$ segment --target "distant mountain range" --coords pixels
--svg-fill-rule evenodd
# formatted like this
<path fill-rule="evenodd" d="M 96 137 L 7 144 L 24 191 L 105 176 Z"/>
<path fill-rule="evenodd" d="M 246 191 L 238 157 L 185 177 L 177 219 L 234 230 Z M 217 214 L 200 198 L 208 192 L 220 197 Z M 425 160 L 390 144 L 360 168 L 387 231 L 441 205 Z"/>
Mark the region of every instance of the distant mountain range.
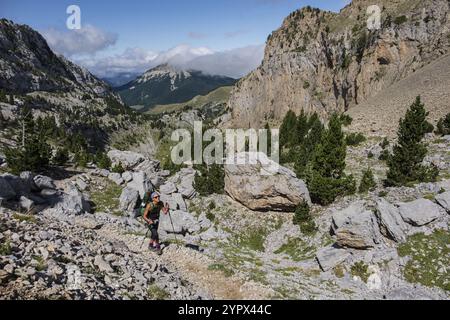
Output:
<path fill-rule="evenodd" d="M 102 77 L 101 79 L 112 87 L 119 87 L 124 85 L 132 81 L 141 75 L 138 73 L 122 72 L 124 73 L 119 73 L 113 76 L 109 77 Z"/>
<path fill-rule="evenodd" d="M 234 85 L 237 80 L 223 76 L 207 75 L 200 71 L 190 70 L 182 70 L 167 64 L 163 64 L 149 70 L 134 80 L 122 86 L 115 89 L 126 104 L 142 111 L 146 111 L 157 105 L 173 104 L 186 102 L 199 95 L 205 95 L 214 90 L 220 87 Z"/>

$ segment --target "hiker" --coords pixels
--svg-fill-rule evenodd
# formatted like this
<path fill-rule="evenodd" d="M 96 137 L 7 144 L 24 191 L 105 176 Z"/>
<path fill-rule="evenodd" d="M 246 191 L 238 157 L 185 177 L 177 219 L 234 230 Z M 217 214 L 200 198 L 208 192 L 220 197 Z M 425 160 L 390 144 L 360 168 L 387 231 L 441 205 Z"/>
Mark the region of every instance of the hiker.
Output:
<path fill-rule="evenodd" d="M 151 239 L 149 245 L 149 249 L 159 252 L 161 251 L 159 240 L 158 232 L 159 220 L 161 209 L 164 214 L 168 214 L 169 210 L 169 206 L 167 202 L 165 205 L 160 201 L 160 195 L 156 192 L 151 193 L 151 201 L 149 201 L 146 207 L 143 215 L 143 219 L 148 223 L 151 233 Z"/>

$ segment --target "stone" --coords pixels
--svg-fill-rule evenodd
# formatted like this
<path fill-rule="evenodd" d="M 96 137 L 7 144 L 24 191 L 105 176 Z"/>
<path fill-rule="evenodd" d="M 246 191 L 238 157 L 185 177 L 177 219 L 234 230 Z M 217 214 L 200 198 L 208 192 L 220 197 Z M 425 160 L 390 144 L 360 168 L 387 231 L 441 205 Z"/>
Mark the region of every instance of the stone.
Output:
<path fill-rule="evenodd" d="M 124 171 L 126 172 L 122 173 L 122 179 L 127 183 L 131 181 L 132 181 L 133 177 L 132 172 L 128 171 Z"/>
<path fill-rule="evenodd" d="M 382 283 L 381 271 L 379 267 L 374 265 L 370 265 L 368 268 L 368 272 L 370 275 L 367 281 L 367 285 L 368 289 L 373 291 L 382 289 L 383 281 Z"/>
<path fill-rule="evenodd" d="M 362 206 L 361 202 L 354 203 L 346 209 L 341 211 L 335 212 L 332 219 L 332 228 L 337 237 L 337 244 L 342 247 L 348 247 L 358 249 L 368 249 L 373 247 L 380 242 L 380 234 L 378 224 L 376 218 L 373 213 Z"/>
<path fill-rule="evenodd" d="M 119 199 L 119 208 L 121 211 L 132 212 L 136 207 L 138 203 L 139 197 L 139 192 L 133 188 L 127 187 L 125 188 L 124 188 Z"/>
<path fill-rule="evenodd" d="M 134 189 L 138 191 L 141 198 L 142 200 L 144 197 L 146 192 L 149 191 L 153 191 L 154 189 L 151 183 L 147 178 L 147 176 L 145 172 L 139 171 L 137 172 L 133 172 L 133 180 L 127 184 L 127 186 Z"/>
<path fill-rule="evenodd" d="M 80 191 L 84 191 L 88 189 L 88 184 L 84 181 L 81 179 L 77 179 L 75 182 L 76 185 Z"/>
<path fill-rule="evenodd" d="M 53 179 L 50 178 L 46 176 L 41 175 L 37 175 L 39 176 L 34 177 L 34 182 L 38 189 L 41 190 L 47 189 L 56 190 L 56 187 L 54 182 Z"/>
<path fill-rule="evenodd" d="M 0 177 L 0 198 L 5 200 L 9 200 L 14 198 L 15 196 L 16 198 L 16 193 L 12 187 L 10 185 L 6 179 L 1 176 Z"/>
<path fill-rule="evenodd" d="M 99 172 L 99 175 L 106 178 L 107 177 L 108 177 L 110 173 L 109 171 L 105 169 L 101 169 Z"/>
<path fill-rule="evenodd" d="M 173 193 L 172 196 L 172 198 L 174 202 L 176 205 L 176 210 L 187 211 L 187 207 L 185 202 L 181 193 Z"/>
<path fill-rule="evenodd" d="M 26 197 L 25 196 L 21 196 L 19 202 L 20 207 L 28 212 L 32 210 L 34 206 L 34 202 Z"/>
<path fill-rule="evenodd" d="M 227 238 L 228 236 L 229 235 L 222 230 L 217 231 L 213 228 L 211 228 L 198 235 L 202 241 L 222 240 Z"/>
<path fill-rule="evenodd" d="M 316 254 L 316 258 L 322 270 L 325 272 L 330 270 L 342 263 L 350 256 L 350 253 L 343 249 L 331 247 L 327 247 L 319 250 Z"/>
<path fill-rule="evenodd" d="M 192 215 L 187 212 L 176 210 L 172 211 L 171 209 L 170 216 L 166 215 L 161 212 L 160 219 L 160 229 L 168 233 L 174 233 L 180 234 L 186 232 L 192 233 L 200 230 L 200 227 L 197 221 Z M 170 218 L 172 218 L 173 226 L 172 225 Z"/>
<path fill-rule="evenodd" d="M 170 182 L 167 182 L 167 183 L 161 186 L 160 188 L 160 192 L 165 194 L 169 195 L 173 193 L 177 192 L 177 189 L 174 183 Z"/>
<path fill-rule="evenodd" d="M 26 184 L 28 189 L 31 191 L 35 192 L 39 191 L 39 189 L 36 185 L 34 181 L 34 176 L 32 172 L 28 171 L 25 171 L 20 173 L 20 177 L 25 184 Z"/>
<path fill-rule="evenodd" d="M 117 173 L 110 173 L 108 177 L 108 179 L 115 183 L 116 184 L 120 186 L 121 185 L 125 182 L 124 181 L 122 178 L 121 174 Z"/>
<path fill-rule="evenodd" d="M 296 177 L 295 173 L 269 159 L 264 153 L 249 152 L 246 152 L 235 155 L 234 164 L 225 164 L 225 190 L 230 197 L 252 210 L 259 211 L 294 211 L 300 203 L 304 202 L 311 203 L 309 193 L 305 183 Z"/>
<path fill-rule="evenodd" d="M 146 173 L 148 177 L 149 176 L 153 176 L 158 170 L 159 172 L 160 162 L 156 160 L 151 160 L 147 159 L 145 160 L 134 168 L 134 171 L 142 171 Z"/>
<path fill-rule="evenodd" d="M 440 194 L 436 195 L 435 199 L 439 205 L 445 209 L 449 214 L 450 212 L 450 191 Z"/>
<path fill-rule="evenodd" d="M 96 265 L 101 272 L 111 273 L 114 271 L 110 264 L 104 260 L 102 256 L 98 255 L 97 255 L 94 260 L 94 265 Z"/>
<path fill-rule="evenodd" d="M 139 164 L 145 160 L 144 156 L 138 153 L 127 151 L 112 150 L 108 152 L 108 156 L 111 160 L 113 165 L 116 165 L 121 164 L 123 168 L 127 170 L 131 170 L 137 166 Z"/>
<path fill-rule="evenodd" d="M 60 210 L 64 213 L 69 214 L 79 215 L 88 212 L 88 214 L 91 210 L 90 204 L 86 200 L 83 194 L 75 188 L 68 191 L 68 193 L 64 193 L 54 200 L 54 209 Z"/>
<path fill-rule="evenodd" d="M 391 239 L 399 243 L 406 241 L 406 231 L 408 227 L 403 220 L 400 214 L 399 209 L 382 198 L 381 198 L 376 201 L 377 205 L 377 209 L 375 213 L 377 217 L 380 228 L 381 233 L 386 237 Z"/>
<path fill-rule="evenodd" d="M 26 195 L 30 193 L 31 192 L 31 188 L 29 183 L 27 183 L 19 177 L 11 174 L 4 174 L 3 173 L 2 178 L 6 180 L 10 186 L 14 191 L 17 195 Z"/>
<path fill-rule="evenodd" d="M 441 207 L 431 201 L 427 199 L 420 199 L 407 203 L 400 203 L 399 208 L 400 214 L 405 222 L 412 225 L 417 227 L 426 225 L 441 217 Z"/>

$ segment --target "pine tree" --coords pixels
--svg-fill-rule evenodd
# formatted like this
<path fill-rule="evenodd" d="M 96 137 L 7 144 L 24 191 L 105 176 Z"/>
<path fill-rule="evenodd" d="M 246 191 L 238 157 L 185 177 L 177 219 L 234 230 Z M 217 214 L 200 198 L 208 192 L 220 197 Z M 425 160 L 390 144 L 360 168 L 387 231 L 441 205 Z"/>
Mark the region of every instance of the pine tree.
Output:
<path fill-rule="evenodd" d="M 286 115 L 280 128 L 280 148 L 290 146 L 293 140 L 294 135 L 296 131 L 297 123 L 297 117 L 293 111 L 289 110 Z"/>
<path fill-rule="evenodd" d="M 345 136 L 342 130 L 342 124 L 338 115 L 333 114 L 329 122 L 328 128 L 322 135 L 321 140 L 315 150 L 312 161 L 307 167 L 305 175 L 309 190 L 313 201 L 323 205 L 327 205 L 333 202 L 339 196 L 354 193 L 356 190 L 356 185 L 352 176 L 347 176 L 344 174 L 346 154 L 346 149 Z"/>
<path fill-rule="evenodd" d="M 97 152 L 95 156 L 95 162 L 98 168 L 103 169 L 110 169 L 112 164 L 110 159 L 105 152 Z M 121 168 L 117 167 L 116 170 L 120 169 Z M 123 170 L 122 172 L 119 173 L 123 173 Z M 120 167 L 122 167 L 121 164 Z"/>
<path fill-rule="evenodd" d="M 376 187 L 376 184 L 372 170 L 369 168 L 363 172 L 363 176 L 358 190 L 359 193 L 365 193 L 369 191 L 373 191 Z"/>
<path fill-rule="evenodd" d="M 310 213 L 310 208 L 309 206 L 306 202 L 302 202 L 297 208 L 294 215 L 293 222 L 294 225 L 299 225 L 300 227 L 301 232 L 307 235 L 313 235 L 317 230 L 317 226 L 313 218 Z"/>
<path fill-rule="evenodd" d="M 393 155 L 388 160 L 388 165 L 389 169 L 387 175 L 386 186 L 397 186 L 408 185 L 417 182 L 425 182 L 434 181 L 439 173 L 435 167 L 425 167 L 422 163 L 427 153 L 427 147 L 422 141 L 426 133 L 430 131 L 431 125 L 425 120 L 428 115 L 424 107 L 419 96 L 407 112 L 404 119 L 400 120 L 398 135 L 398 141 L 393 150 Z"/>
<path fill-rule="evenodd" d="M 14 95 L 11 94 L 9 100 L 9 104 L 14 105 L 15 104 Z"/>
<path fill-rule="evenodd" d="M 293 145 L 300 145 L 303 143 L 308 132 L 310 127 L 309 126 L 308 116 L 305 114 L 304 110 L 302 110 L 299 116 L 298 116 L 295 129 L 297 130 L 293 136 L 292 146 Z"/>
<path fill-rule="evenodd" d="M 450 134 L 450 113 L 444 117 L 439 120 L 437 126 L 436 134 L 442 135 L 442 136 Z"/>

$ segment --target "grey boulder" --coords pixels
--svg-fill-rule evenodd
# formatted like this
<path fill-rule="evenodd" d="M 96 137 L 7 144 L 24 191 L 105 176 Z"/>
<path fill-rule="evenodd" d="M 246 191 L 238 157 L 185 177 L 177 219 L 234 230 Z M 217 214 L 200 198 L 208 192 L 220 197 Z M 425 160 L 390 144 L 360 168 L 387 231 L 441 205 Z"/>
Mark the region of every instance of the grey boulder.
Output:
<path fill-rule="evenodd" d="M 8 182 L 4 177 L 0 176 L 0 198 L 5 200 L 9 200 L 15 197 L 16 197 L 16 193 L 13 188 L 12 188 Z"/>
<path fill-rule="evenodd" d="M 337 244 L 342 247 L 348 247 L 358 249 L 368 249 L 373 247 L 380 242 L 380 237 L 381 237 L 378 224 L 374 215 L 371 211 L 365 209 L 361 202 L 357 202 L 344 210 L 333 213 L 332 227 L 337 237 Z"/>
<path fill-rule="evenodd" d="M 41 175 L 37 175 L 39 176 L 34 177 L 34 182 L 38 189 L 41 190 L 47 189 L 51 189 L 55 190 L 56 188 L 54 181 L 50 178 L 46 176 Z"/>
<path fill-rule="evenodd" d="M 121 185 L 125 182 L 124 181 L 122 178 L 121 174 L 117 173 L 110 173 L 108 177 L 108 179 L 115 183 L 116 184 L 120 186 Z"/>
<path fill-rule="evenodd" d="M 111 160 L 113 165 L 116 165 L 121 164 L 125 170 L 130 170 L 132 169 L 141 163 L 145 160 L 144 156 L 138 153 L 127 151 L 112 150 L 108 152 L 108 156 Z"/>
<path fill-rule="evenodd" d="M 444 192 L 446 193 L 438 194 L 435 198 L 438 204 L 444 208 L 449 214 L 450 212 L 450 192 Z"/>
<path fill-rule="evenodd" d="M 119 199 L 119 209 L 123 211 L 130 212 L 131 212 L 136 208 L 139 198 L 139 192 L 133 188 L 127 187 L 125 188 L 124 188 Z"/>
<path fill-rule="evenodd" d="M 236 155 L 232 164 L 225 164 L 225 190 L 230 197 L 252 210 L 259 211 L 294 211 L 300 203 L 306 202 L 311 203 L 309 192 L 304 181 L 297 179 L 295 173 L 269 159 L 264 153 L 250 152 L 244 152 Z"/>
<path fill-rule="evenodd" d="M 326 247 L 328 248 L 323 248 L 319 250 L 316 254 L 316 258 L 321 268 L 325 272 L 332 269 L 338 265 L 344 262 L 350 255 L 345 249 L 336 248 L 332 247 Z"/>
<path fill-rule="evenodd" d="M 380 226 L 380 230 L 383 235 L 395 241 L 400 243 L 406 241 L 406 232 L 408 228 L 406 224 L 403 220 L 401 216 L 398 208 L 388 202 L 384 199 L 381 198 L 377 200 L 377 207 L 376 214 Z"/>
<path fill-rule="evenodd" d="M 420 199 L 407 203 L 400 203 L 399 208 L 400 214 L 405 222 L 412 225 L 417 227 L 421 226 L 426 225 L 441 217 L 441 209 L 438 205 L 427 199 Z"/>

